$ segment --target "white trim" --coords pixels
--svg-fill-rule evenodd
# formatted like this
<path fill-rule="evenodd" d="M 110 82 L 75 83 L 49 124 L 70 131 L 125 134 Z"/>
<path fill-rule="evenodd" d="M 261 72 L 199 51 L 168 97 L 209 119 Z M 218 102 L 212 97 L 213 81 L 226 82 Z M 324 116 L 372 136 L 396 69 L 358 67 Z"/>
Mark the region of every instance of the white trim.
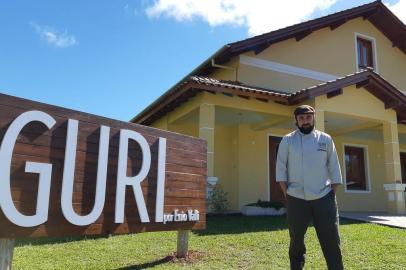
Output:
<path fill-rule="evenodd" d="M 271 70 L 287 74 L 292 75 L 313 79 L 321 81 L 330 81 L 336 79 L 341 76 L 324 73 L 317 71 L 298 67 L 279 63 L 272 61 L 251 57 L 243 55 L 240 55 L 240 63 L 243 64 L 269 70 Z"/>
<path fill-rule="evenodd" d="M 364 34 L 356 32 L 354 32 L 355 46 L 355 54 L 356 60 L 355 62 L 356 66 L 355 70 L 357 71 L 361 71 L 358 68 L 358 48 L 357 37 L 359 37 L 366 40 L 371 41 L 372 45 L 373 53 L 373 61 L 374 71 L 377 73 L 379 73 L 377 57 L 377 49 L 376 40 L 374 37 L 368 36 Z"/>
<path fill-rule="evenodd" d="M 271 199 L 270 190 L 270 169 L 269 162 L 270 164 L 269 155 L 269 140 L 271 136 L 274 137 L 278 137 L 283 138 L 284 135 L 278 135 L 271 133 L 267 133 L 266 137 L 267 139 L 267 166 L 268 170 L 267 171 L 267 187 L 268 201 L 272 200 Z"/>
<path fill-rule="evenodd" d="M 392 142 L 384 142 L 384 146 L 386 144 L 399 144 L 399 142 L 398 141 L 394 141 Z"/>
<path fill-rule="evenodd" d="M 199 130 L 203 130 L 201 129 L 206 130 L 214 130 L 214 128 L 212 127 L 199 127 Z"/>
<path fill-rule="evenodd" d="M 342 152 L 343 166 L 342 164 L 343 172 L 343 176 L 344 191 L 345 193 L 349 193 L 366 194 L 371 193 L 372 187 L 371 188 L 370 173 L 369 158 L 368 149 L 368 145 L 354 144 L 342 142 Z M 346 180 L 346 173 L 345 152 L 345 146 L 356 147 L 363 148 L 364 152 L 364 164 L 366 180 L 366 190 L 349 190 L 347 189 Z"/>
<path fill-rule="evenodd" d="M 396 183 L 392 183 L 390 184 L 385 184 L 383 185 L 386 192 L 387 191 L 401 191 L 401 192 L 405 190 L 406 186 L 406 184 Z"/>

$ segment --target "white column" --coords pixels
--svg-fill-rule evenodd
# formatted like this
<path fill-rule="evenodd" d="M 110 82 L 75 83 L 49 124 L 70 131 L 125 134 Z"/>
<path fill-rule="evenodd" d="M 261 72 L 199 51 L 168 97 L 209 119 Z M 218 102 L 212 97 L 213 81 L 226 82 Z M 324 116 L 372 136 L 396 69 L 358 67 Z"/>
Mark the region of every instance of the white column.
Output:
<path fill-rule="evenodd" d="M 207 142 L 207 176 L 214 176 L 214 146 L 215 112 L 215 105 L 211 104 L 201 104 L 199 110 L 199 137 L 205 139 Z"/>
<path fill-rule="evenodd" d="M 392 214 L 405 214 L 405 199 L 404 190 L 406 185 L 402 183 L 401 173 L 400 156 L 397 121 L 393 121 L 391 122 L 384 122 L 383 125 L 384 145 L 385 161 L 385 181 L 384 188 L 387 192 L 388 196 L 388 212 Z"/>
<path fill-rule="evenodd" d="M 324 110 L 320 110 L 316 108 L 314 109 L 316 110 L 315 114 L 314 119 L 315 117 L 315 128 L 320 131 L 325 132 L 325 114 Z"/>

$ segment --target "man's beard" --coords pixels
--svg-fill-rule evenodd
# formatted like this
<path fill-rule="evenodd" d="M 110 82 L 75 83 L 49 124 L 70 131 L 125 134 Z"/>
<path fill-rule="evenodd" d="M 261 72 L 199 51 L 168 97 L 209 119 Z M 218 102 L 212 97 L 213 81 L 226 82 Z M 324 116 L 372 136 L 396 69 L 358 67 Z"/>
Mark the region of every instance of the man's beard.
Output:
<path fill-rule="evenodd" d="M 309 125 L 311 124 L 300 127 L 297 125 L 299 130 L 304 134 L 308 134 L 312 132 L 314 128 L 314 125 Z"/>

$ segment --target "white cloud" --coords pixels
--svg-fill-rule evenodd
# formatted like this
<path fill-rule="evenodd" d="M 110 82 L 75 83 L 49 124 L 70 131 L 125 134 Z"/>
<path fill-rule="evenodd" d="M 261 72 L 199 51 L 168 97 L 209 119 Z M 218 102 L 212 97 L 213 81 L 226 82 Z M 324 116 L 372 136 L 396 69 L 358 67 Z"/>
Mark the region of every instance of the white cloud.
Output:
<path fill-rule="evenodd" d="M 398 2 L 392 5 L 385 3 L 392 12 L 401 20 L 406 24 L 406 0 L 399 0 Z"/>
<path fill-rule="evenodd" d="M 68 34 L 66 30 L 62 33 L 48 26 L 42 26 L 34 22 L 29 23 L 35 30 L 40 37 L 47 42 L 52 45 L 60 48 L 64 48 L 72 46 L 78 44 L 76 37 L 73 35 Z"/>
<path fill-rule="evenodd" d="M 308 19 L 311 14 L 317 10 L 326 11 L 338 0 L 287 0 L 281 1 L 259 0 L 163 0 L 156 0 L 154 4 L 145 10 L 149 18 L 163 16 L 173 18 L 178 21 L 190 21 L 197 17 L 205 21 L 213 26 L 228 24 L 247 27 L 249 35 L 257 35 L 291 25 Z"/>

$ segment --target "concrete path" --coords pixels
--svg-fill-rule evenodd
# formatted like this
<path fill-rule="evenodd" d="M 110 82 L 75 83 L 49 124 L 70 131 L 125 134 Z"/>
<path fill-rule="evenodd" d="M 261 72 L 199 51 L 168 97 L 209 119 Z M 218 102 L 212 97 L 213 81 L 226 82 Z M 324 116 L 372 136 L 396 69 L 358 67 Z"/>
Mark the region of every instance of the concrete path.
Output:
<path fill-rule="evenodd" d="M 341 212 L 339 213 L 340 217 L 345 218 L 363 221 L 394 227 L 406 229 L 406 215 L 390 215 L 386 213 L 382 212 Z"/>

